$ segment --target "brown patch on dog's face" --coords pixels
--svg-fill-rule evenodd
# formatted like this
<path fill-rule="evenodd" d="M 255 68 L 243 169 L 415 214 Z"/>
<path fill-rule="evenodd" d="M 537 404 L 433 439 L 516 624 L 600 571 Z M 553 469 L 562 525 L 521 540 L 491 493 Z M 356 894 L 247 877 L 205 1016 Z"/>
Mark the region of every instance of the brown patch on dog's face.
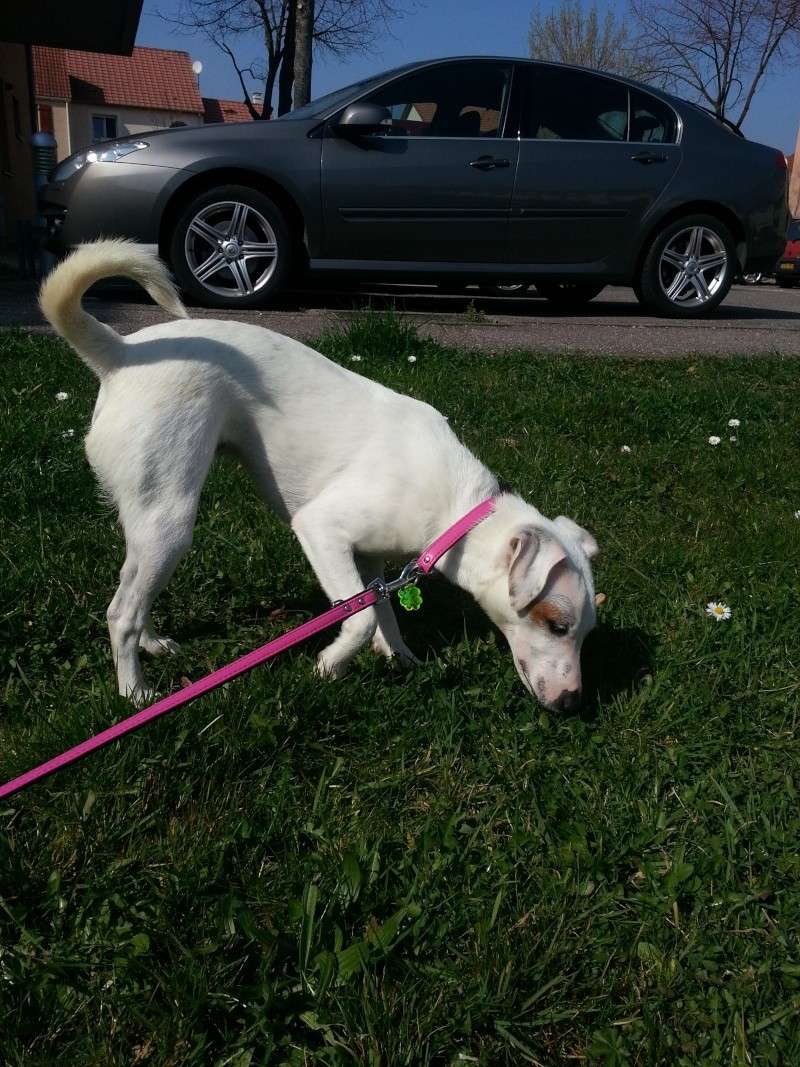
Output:
<path fill-rule="evenodd" d="M 528 616 L 535 624 L 542 626 L 547 625 L 551 623 L 558 626 L 569 626 L 569 621 L 562 610 L 554 603 L 545 599 L 536 603 L 533 608 L 529 611 Z"/>

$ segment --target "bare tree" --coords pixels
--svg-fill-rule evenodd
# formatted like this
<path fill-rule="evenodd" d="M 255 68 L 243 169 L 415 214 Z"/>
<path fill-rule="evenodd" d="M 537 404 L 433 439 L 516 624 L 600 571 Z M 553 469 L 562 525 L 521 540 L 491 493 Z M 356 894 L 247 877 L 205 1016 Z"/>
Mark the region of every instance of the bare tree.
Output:
<path fill-rule="evenodd" d="M 544 13 L 539 9 L 534 9 L 529 30 L 529 50 L 532 57 L 537 59 L 568 63 L 645 80 L 654 74 L 654 62 L 639 38 L 631 33 L 628 23 L 609 9 L 602 16 L 595 2 L 585 9 L 581 0 L 562 0 L 559 6 Z"/>
<path fill-rule="evenodd" d="M 665 84 L 677 91 L 688 92 L 717 115 L 741 125 L 747 115 L 759 85 L 766 74 L 788 60 L 797 58 L 800 47 L 800 0 L 630 0 L 635 16 L 650 42 Z"/>
<path fill-rule="evenodd" d="M 297 30 L 296 15 L 302 5 L 304 17 L 308 1 L 298 0 L 181 0 L 177 13 L 170 16 L 162 14 L 163 19 L 188 34 L 201 34 L 229 57 L 239 79 L 244 100 L 254 119 L 269 118 L 272 113 L 276 83 L 279 89 L 278 114 L 283 113 L 292 106 Z M 312 42 L 315 49 L 341 58 L 354 53 L 368 53 L 383 30 L 387 31 L 390 21 L 405 11 L 398 0 L 317 0 L 313 5 Z M 260 111 L 253 103 L 247 81 L 264 83 L 264 101 Z M 307 77 L 310 83 L 310 55 Z M 404 0 L 408 5 L 418 0 Z"/>

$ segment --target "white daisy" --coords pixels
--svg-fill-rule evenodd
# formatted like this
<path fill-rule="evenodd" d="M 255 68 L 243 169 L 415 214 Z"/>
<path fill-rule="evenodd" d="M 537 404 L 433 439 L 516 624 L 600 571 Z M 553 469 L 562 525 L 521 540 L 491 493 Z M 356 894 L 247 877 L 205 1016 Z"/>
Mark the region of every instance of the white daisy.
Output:
<path fill-rule="evenodd" d="M 627 445 L 622 445 L 620 451 L 624 454 L 628 454 L 632 452 L 631 447 Z"/>
<path fill-rule="evenodd" d="M 414 355 L 410 355 L 406 358 L 409 363 L 414 363 L 417 361 L 417 357 Z"/>
<path fill-rule="evenodd" d="M 734 443 L 738 440 L 737 436 L 733 435 L 729 437 L 729 441 Z"/>
<path fill-rule="evenodd" d="M 715 446 L 719 444 L 721 440 L 720 436 L 712 435 L 708 439 L 708 443 L 713 446 Z"/>
<path fill-rule="evenodd" d="M 65 431 L 61 434 L 62 438 L 70 438 L 74 437 L 75 433 L 74 429 L 70 428 Z"/>
<path fill-rule="evenodd" d="M 796 510 L 794 513 L 794 517 L 796 520 L 800 520 L 800 510 Z"/>
<path fill-rule="evenodd" d="M 706 613 L 711 617 L 718 621 L 727 621 L 731 616 L 731 608 L 722 602 L 709 602 L 706 607 Z"/>
<path fill-rule="evenodd" d="M 731 428 L 738 428 L 741 424 L 739 419 L 733 418 L 728 421 L 728 426 Z"/>
<path fill-rule="evenodd" d="M 351 355 L 350 360 L 353 362 L 361 362 L 362 360 L 362 356 L 357 354 L 353 354 L 355 355 Z"/>
<path fill-rule="evenodd" d="M 68 393 L 64 391 L 61 391 L 55 394 L 55 399 L 60 402 L 66 401 L 68 398 Z"/>

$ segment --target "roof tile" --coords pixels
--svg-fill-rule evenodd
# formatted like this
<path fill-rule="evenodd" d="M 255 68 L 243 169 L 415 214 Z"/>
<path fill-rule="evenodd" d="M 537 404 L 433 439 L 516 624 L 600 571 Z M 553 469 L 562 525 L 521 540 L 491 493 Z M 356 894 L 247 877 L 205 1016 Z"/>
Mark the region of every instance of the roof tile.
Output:
<path fill-rule="evenodd" d="M 47 96 L 71 100 L 78 103 L 139 107 L 202 114 L 204 109 L 188 52 L 144 47 L 135 47 L 132 56 L 127 56 L 34 46 L 33 51 L 34 84 L 37 96 Z"/>
<path fill-rule="evenodd" d="M 204 123 L 211 123 L 225 122 L 230 123 L 254 121 L 246 104 L 240 101 L 203 97 L 202 101 L 204 106 Z"/>

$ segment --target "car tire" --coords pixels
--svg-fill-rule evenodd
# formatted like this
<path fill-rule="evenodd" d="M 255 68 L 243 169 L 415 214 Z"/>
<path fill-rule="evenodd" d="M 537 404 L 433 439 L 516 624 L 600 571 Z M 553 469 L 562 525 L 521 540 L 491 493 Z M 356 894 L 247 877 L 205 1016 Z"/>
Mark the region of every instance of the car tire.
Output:
<path fill-rule="evenodd" d="M 246 186 L 226 185 L 204 191 L 189 203 L 177 221 L 170 243 L 171 267 L 182 290 L 206 306 L 230 309 L 258 307 L 263 305 L 284 286 L 290 271 L 294 248 L 293 238 L 284 215 L 274 202 L 259 191 Z"/>
<path fill-rule="evenodd" d="M 581 282 L 562 282 L 536 281 L 536 288 L 540 295 L 545 298 L 552 304 L 560 309 L 578 308 L 586 304 L 596 297 L 605 288 L 604 284 Z"/>
<path fill-rule="evenodd" d="M 778 276 L 777 275 L 775 280 L 777 285 L 782 288 L 790 289 L 795 287 L 796 283 L 794 280 L 791 280 Z"/>
<path fill-rule="evenodd" d="M 680 318 L 703 318 L 715 310 L 727 295 L 739 269 L 734 240 L 727 226 L 713 215 L 697 214 L 676 219 L 656 234 L 646 252 L 634 288 L 642 303 L 663 317 Z"/>

